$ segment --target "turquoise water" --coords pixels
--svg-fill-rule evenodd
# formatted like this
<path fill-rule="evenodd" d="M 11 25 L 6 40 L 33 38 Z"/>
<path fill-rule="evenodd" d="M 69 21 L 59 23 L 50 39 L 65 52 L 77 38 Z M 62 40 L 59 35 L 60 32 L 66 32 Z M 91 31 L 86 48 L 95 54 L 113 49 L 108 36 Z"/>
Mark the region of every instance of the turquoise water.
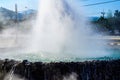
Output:
<path fill-rule="evenodd" d="M 120 59 L 120 49 L 116 48 L 112 49 L 114 48 L 110 49 L 107 49 L 107 53 L 110 55 L 99 57 L 93 57 L 87 58 L 89 57 L 85 58 L 84 56 L 84 58 L 78 57 L 69 57 L 71 56 L 66 57 L 62 56 L 64 57 L 58 57 L 54 56 L 48 57 L 42 55 L 42 54 L 46 54 L 49 55 L 49 53 L 21 53 L 18 51 L 9 53 L 5 53 L 3 52 L 0 57 L 2 59 L 6 59 L 4 58 L 19 60 L 21 61 L 26 59 L 33 62 L 39 61 L 44 62 L 61 62 L 59 61 L 66 62 L 80 62 L 85 61 L 100 60 L 107 60 L 116 59 Z"/>
<path fill-rule="evenodd" d="M 107 50 L 109 54 L 108 56 L 98 57 L 83 58 L 77 57 L 65 57 L 59 58 L 54 56 L 49 58 L 47 57 L 43 57 L 42 55 L 38 54 L 31 54 L 33 53 L 29 54 L 26 54 L 22 53 L 24 54 L 20 53 L 20 55 L 16 54 L 16 53 L 10 57 L 7 57 L 11 59 L 22 60 L 26 59 L 33 62 L 39 61 L 44 62 L 61 62 L 59 61 L 66 62 L 80 62 L 85 61 L 100 60 L 109 60 L 116 59 L 120 59 L 120 49 L 109 49 Z"/>
<path fill-rule="evenodd" d="M 120 56 L 120 49 L 108 49 L 108 53 L 110 53 L 110 56 L 108 57 L 118 58 L 119 60 Z"/>

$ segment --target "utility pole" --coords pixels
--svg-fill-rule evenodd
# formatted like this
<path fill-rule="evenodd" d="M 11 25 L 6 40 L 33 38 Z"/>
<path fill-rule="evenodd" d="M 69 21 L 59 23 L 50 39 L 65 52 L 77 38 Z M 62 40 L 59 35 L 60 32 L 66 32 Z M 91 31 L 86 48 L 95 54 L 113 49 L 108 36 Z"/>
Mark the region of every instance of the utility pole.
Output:
<path fill-rule="evenodd" d="M 16 3 L 15 6 L 15 26 L 16 24 L 15 29 L 16 29 L 15 36 L 15 45 L 17 45 L 17 37 L 18 39 L 17 35 L 18 37 L 17 32 L 18 28 L 17 30 L 18 26 L 18 8 Z"/>
<path fill-rule="evenodd" d="M 18 19 L 18 13 L 17 4 L 15 4 L 15 14 L 16 12 L 15 22 L 17 25 Z"/>
<path fill-rule="evenodd" d="M 25 21 L 27 18 L 27 11 L 25 13 Z M 29 7 L 25 6 L 25 10 L 28 10 L 26 9 Z"/>
<path fill-rule="evenodd" d="M 103 12 L 101 12 L 103 19 L 105 17 L 105 13 L 103 9 Z"/>

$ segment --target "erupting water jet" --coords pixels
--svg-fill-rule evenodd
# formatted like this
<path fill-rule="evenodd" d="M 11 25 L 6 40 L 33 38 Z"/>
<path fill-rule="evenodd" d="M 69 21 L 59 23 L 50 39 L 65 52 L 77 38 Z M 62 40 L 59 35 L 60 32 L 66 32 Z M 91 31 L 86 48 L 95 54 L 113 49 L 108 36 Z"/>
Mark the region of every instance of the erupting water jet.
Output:
<path fill-rule="evenodd" d="M 102 36 L 98 36 L 97 33 L 92 30 L 92 27 L 86 17 L 83 10 L 84 10 L 81 6 L 79 9 L 80 4 L 80 2 L 78 6 L 78 0 L 44 0 L 40 0 L 40 4 L 39 8 L 36 22 L 33 26 L 31 31 L 28 31 L 27 34 L 22 32 L 18 30 L 14 30 L 17 32 L 17 35 L 10 35 L 10 39 L 9 37 L 5 38 L 4 42 L 2 42 L 7 44 L 1 44 L 6 46 L 8 46 L 8 43 L 5 42 L 9 42 L 12 44 L 9 44 L 10 46 L 1 50 L 1 58 L 3 59 L 8 58 L 13 59 L 22 60 L 26 59 L 32 61 L 41 61 L 45 62 L 57 61 L 75 61 L 79 59 L 79 61 L 83 60 L 83 59 L 87 60 L 93 58 L 99 59 L 97 58 L 112 55 L 107 53 L 109 52 L 105 50 L 107 49 L 106 45 L 104 45 L 105 41 L 101 39 L 98 39 Z M 27 28 L 26 32 L 28 30 Z M 17 40 L 16 38 L 17 36 Z"/>
<path fill-rule="evenodd" d="M 106 56 L 107 54 L 103 45 L 103 41 L 102 40 L 94 39 L 97 37 L 96 33 L 92 32 L 92 28 L 91 30 L 90 27 L 87 23 L 88 23 L 86 19 L 82 10 L 81 8 L 80 11 L 77 11 L 78 6 L 75 6 L 77 2 L 78 2 L 77 0 L 73 1 L 65 0 L 41 0 L 40 3 L 37 20 L 35 26 L 33 26 L 32 36 L 32 40 L 30 40 L 31 44 L 29 48 L 28 48 L 31 53 L 41 54 L 41 57 L 48 58 L 60 58 L 79 57 L 81 58 L 86 57 L 97 57 Z M 75 5 L 73 5 L 74 3 Z"/>

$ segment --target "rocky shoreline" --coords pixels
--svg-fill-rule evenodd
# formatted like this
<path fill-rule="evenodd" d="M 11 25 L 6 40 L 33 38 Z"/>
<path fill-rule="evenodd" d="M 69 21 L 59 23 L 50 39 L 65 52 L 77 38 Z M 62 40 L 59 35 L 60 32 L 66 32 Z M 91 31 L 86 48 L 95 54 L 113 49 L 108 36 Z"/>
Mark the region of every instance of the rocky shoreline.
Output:
<path fill-rule="evenodd" d="M 4 79 L 7 74 L 10 73 L 11 70 L 14 70 L 12 75 L 16 75 L 20 78 L 22 78 L 19 80 L 120 80 L 120 59 L 116 60 L 107 60 L 101 61 L 95 60 L 91 61 L 79 62 L 53 62 L 49 63 L 35 62 L 30 62 L 26 60 L 23 60 L 23 62 L 19 62 L 19 61 L 4 59 L 6 60 L 0 60 L 0 80 L 7 80 L 5 79 Z M 15 80 L 17 79 L 13 79 L 11 80 Z M 7 79 L 10 80 L 12 79 Z"/>

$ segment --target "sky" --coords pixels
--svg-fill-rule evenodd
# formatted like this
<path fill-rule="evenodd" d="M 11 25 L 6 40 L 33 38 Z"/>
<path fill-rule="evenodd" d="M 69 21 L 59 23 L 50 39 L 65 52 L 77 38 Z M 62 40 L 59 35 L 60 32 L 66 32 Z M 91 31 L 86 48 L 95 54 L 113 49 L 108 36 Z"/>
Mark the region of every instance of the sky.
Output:
<path fill-rule="evenodd" d="M 15 4 L 19 5 L 18 6 L 18 10 L 21 11 L 28 9 L 33 9 L 37 10 L 38 9 L 39 1 L 41 0 L 0 0 L 0 7 L 4 7 L 11 10 L 14 10 Z M 111 10 L 113 12 L 116 10 L 120 10 L 120 1 L 116 1 L 118 2 L 114 2 L 106 4 L 96 5 L 92 6 L 88 6 L 84 7 L 84 11 L 85 11 L 87 15 L 92 16 L 100 16 L 102 11 L 108 12 L 108 10 Z M 111 1 L 115 1 L 113 0 L 77 0 L 81 3 L 83 3 L 77 6 L 80 7 L 83 5 L 92 4 L 102 2 Z"/>
<path fill-rule="evenodd" d="M 33 9 L 37 10 L 38 6 L 38 4 L 39 0 L 0 0 L 0 7 L 3 7 L 11 10 L 15 10 L 15 4 L 17 4 L 19 12 L 20 11 L 22 11 L 28 9 Z"/>
<path fill-rule="evenodd" d="M 84 8 L 88 11 L 85 12 L 89 15 L 92 15 L 97 16 L 101 15 L 101 12 L 104 11 L 105 11 L 107 14 L 110 9 L 114 14 L 115 9 L 116 10 L 120 10 L 120 1 L 117 1 L 118 2 L 114 2 L 103 4 L 91 6 L 87 6 Z M 110 1 L 114 1 L 116 0 L 82 0 L 82 2 L 84 5 L 96 3 L 105 2 Z"/>

